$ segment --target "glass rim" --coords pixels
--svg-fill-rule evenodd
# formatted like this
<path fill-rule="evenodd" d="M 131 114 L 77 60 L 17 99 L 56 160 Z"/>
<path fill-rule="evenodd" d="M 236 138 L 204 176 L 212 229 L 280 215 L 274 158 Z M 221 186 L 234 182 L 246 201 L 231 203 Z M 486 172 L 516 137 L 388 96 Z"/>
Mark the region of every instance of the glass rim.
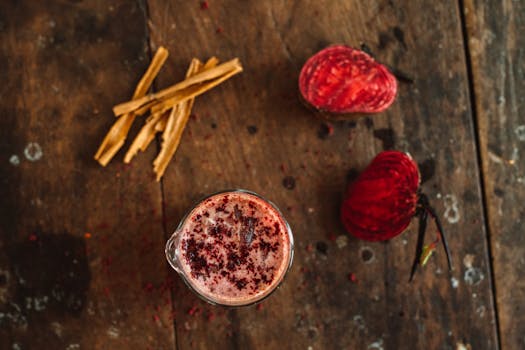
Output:
<path fill-rule="evenodd" d="M 179 275 L 188 288 L 201 299 L 213 305 L 222 306 L 232 308 L 250 306 L 261 302 L 274 293 L 282 284 L 292 266 L 294 255 L 294 239 L 292 229 L 283 214 L 273 202 L 255 192 L 245 189 L 236 188 L 217 191 L 207 195 L 203 196 L 194 203 L 184 214 L 175 230 L 167 241 L 165 248 L 165 254 L 169 264 Z M 246 303 L 232 304 L 222 303 L 212 299 L 198 291 L 191 283 L 188 279 L 186 274 L 182 267 L 177 265 L 178 259 L 170 254 L 170 251 L 175 249 L 173 245 L 178 234 L 188 218 L 199 205 L 209 198 L 226 193 L 242 193 L 254 196 L 269 204 L 271 208 L 275 210 L 284 224 L 289 241 L 289 250 L 288 263 L 281 276 L 279 281 L 265 294 L 255 300 L 251 300 Z"/>

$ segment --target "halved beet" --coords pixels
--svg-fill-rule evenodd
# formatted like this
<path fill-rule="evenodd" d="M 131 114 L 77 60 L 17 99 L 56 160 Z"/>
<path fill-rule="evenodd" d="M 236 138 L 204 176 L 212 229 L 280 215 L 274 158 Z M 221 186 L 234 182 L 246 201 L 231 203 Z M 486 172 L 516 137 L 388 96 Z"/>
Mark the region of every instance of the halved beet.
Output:
<path fill-rule="evenodd" d="M 365 52 L 341 45 L 335 45 L 322 50 L 307 60 L 302 69 L 299 78 L 299 87 L 302 98 L 309 105 L 319 111 L 324 112 L 340 117 L 350 114 L 370 114 L 384 111 L 394 102 L 397 92 L 397 81 L 393 74 L 383 65 L 377 62 Z"/>
<path fill-rule="evenodd" d="M 381 241 L 390 239 L 399 235 L 406 229 L 414 216 L 419 218 L 418 242 L 416 246 L 416 256 L 413 264 L 410 278 L 412 279 L 418 265 L 423 265 L 431 252 L 440 240 L 442 241 L 447 257 L 449 268 L 451 268 L 450 254 L 445 236 L 439 219 L 435 211 L 430 205 L 428 199 L 420 190 L 420 174 L 417 164 L 408 154 L 397 151 L 384 151 L 377 155 L 357 179 L 348 186 L 340 211 L 341 220 L 347 232 L 361 239 L 371 241 Z M 434 220 L 438 233 L 437 239 L 425 249 L 424 242 L 428 216 Z"/>
<path fill-rule="evenodd" d="M 378 154 L 353 184 L 349 184 L 341 210 L 341 217 L 344 225 L 348 232 L 361 239 L 371 241 L 380 241 L 392 238 L 403 232 L 407 227 L 416 213 L 420 180 L 420 175 L 417 165 L 409 155 L 396 151 L 385 151 Z"/>

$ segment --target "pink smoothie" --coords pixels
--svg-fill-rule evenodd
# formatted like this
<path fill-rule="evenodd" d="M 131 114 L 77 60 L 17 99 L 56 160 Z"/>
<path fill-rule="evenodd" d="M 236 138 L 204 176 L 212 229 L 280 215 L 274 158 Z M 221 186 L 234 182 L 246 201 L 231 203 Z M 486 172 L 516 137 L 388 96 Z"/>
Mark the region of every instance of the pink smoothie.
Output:
<path fill-rule="evenodd" d="M 291 263 L 293 239 L 288 226 L 278 210 L 268 202 L 254 194 L 241 191 L 219 193 L 206 199 L 195 207 L 189 214 L 179 228 L 175 252 L 181 272 L 190 286 L 202 296 L 212 302 L 225 305 L 246 305 L 262 299 L 279 285 Z"/>

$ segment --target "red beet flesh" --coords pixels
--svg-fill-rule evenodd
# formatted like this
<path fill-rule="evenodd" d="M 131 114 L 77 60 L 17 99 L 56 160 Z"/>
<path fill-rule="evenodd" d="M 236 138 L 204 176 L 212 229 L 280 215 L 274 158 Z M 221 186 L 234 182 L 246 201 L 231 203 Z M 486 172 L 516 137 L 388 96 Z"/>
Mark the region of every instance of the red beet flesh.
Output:
<path fill-rule="evenodd" d="M 384 151 L 377 155 L 356 181 L 350 184 L 341 207 L 341 219 L 344 226 L 349 233 L 361 239 L 371 241 L 378 241 L 387 240 L 401 234 L 407 227 L 415 215 L 419 218 L 419 227 L 416 254 L 411 272 L 410 281 L 414 276 L 417 266 L 424 264 L 425 256 L 424 241 L 428 217 L 434 220 L 438 233 L 438 237 L 432 247 L 441 239 L 447 256 L 447 260 L 450 270 L 452 265 L 447 242 L 439 219 L 435 211 L 430 205 L 426 196 L 419 191 L 420 175 L 417 165 L 409 155 L 399 151 Z"/>
<path fill-rule="evenodd" d="M 342 45 L 335 45 L 322 50 L 310 58 L 302 68 L 299 78 L 299 87 L 303 100 L 319 111 L 335 114 L 345 114 L 362 113 L 367 114 L 385 111 L 394 102 L 397 92 L 397 81 L 393 74 L 384 66 L 377 62 L 370 56 L 364 52 Z"/>
<path fill-rule="evenodd" d="M 420 177 L 417 165 L 409 155 L 396 151 L 386 151 L 379 154 L 356 180 L 349 186 L 341 208 L 341 219 L 347 231 L 360 239 L 372 241 L 386 240 L 396 236 L 404 231 L 416 213 Z"/>

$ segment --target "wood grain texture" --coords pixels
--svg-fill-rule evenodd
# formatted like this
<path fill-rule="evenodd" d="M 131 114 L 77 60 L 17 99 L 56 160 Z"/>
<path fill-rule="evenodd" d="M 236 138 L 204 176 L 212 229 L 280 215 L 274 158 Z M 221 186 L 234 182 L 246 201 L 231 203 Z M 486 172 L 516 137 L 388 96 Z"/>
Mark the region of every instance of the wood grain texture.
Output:
<path fill-rule="evenodd" d="M 171 318 L 170 288 L 163 251 L 164 240 L 162 231 L 160 189 L 149 172 L 149 162 L 144 158 L 136 160 L 130 168 L 121 165 L 122 155 L 106 168 L 102 168 L 92 159 L 97 147 L 114 119 L 111 110 L 113 104 L 130 96 L 149 60 L 144 12 L 137 3 L 121 1 L 3 1 L 0 6 L 0 96 L 1 211 L 0 219 L 0 349 L 171 349 L 175 342 Z M 154 155 L 153 149 L 146 154 Z"/>
<path fill-rule="evenodd" d="M 519 93 L 525 86 L 524 58 L 525 54 L 523 33 L 525 29 L 525 3 L 518 1 L 465 1 L 465 7 L 468 41 L 471 57 L 474 91 L 479 129 L 480 148 L 482 157 L 485 191 L 492 248 L 502 348 L 511 349 L 525 348 L 525 316 L 523 312 L 525 305 L 525 283 L 523 279 L 525 275 L 525 244 L 523 232 L 523 221 L 525 217 L 525 164 L 522 157 L 525 153 L 525 100 Z"/>
<path fill-rule="evenodd" d="M 176 328 L 178 347 L 182 349 L 233 348 L 322 348 L 451 349 L 465 343 L 475 349 L 492 349 L 498 347 L 477 160 L 459 10 L 455 1 L 435 2 L 347 1 L 213 1 L 203 10 L 198 2 L 149 0 L 151 46 L 166 45 L 172 54 L 159 85 L 163 87 L 180 80 L 191 58 L 195 56 L 204 59 L 217 54 L 222 61 L 238 56 L 246 68 L 242 74 L 196 100 L 193 119 L 189 123 L 174 162 L 168 166 L 164 182 L 168 229 L 173 230 L 187 209 L 201 196 L 224 188 L 246 188 L 257 192 L 273 201 L 283 210 L 295 233 L 296 247 L 295 263 L 283 286 L 260 307 L 225 309 L 207 305 L 192 295 L 177 277 L 175 289 Z M 368 243 L 348 238 L 338 221 L 338 208 L 347 177 L 352 177 L 385 147 L 410 152 L 421 165 L 425 181 L 422 187 L 438 210 L 448 233 L 456 270 L 449 275 L 442 250 L 418 275 L 413 285 L 407 282 L 416 240 L 414 224 L 404 235 L 386 243 Z M 297 79 L 300 68 L 309 56 L 330 43 L 343 43 L 358 47 L 364 42 L 379 60 L 404 72 L 414 79 L 414 84 L 401 84 L 398 100 L 386 113 L 352 122 L 334 124 L 334 135 L 319 138 L 321 123 L 298 101 Z M 283 188 L 283 179 L 288 176 L 295 178 L 295 187 L 291 190 Z M 349 273 L 354 273 L 359 283 L 349 281 Z"/>

